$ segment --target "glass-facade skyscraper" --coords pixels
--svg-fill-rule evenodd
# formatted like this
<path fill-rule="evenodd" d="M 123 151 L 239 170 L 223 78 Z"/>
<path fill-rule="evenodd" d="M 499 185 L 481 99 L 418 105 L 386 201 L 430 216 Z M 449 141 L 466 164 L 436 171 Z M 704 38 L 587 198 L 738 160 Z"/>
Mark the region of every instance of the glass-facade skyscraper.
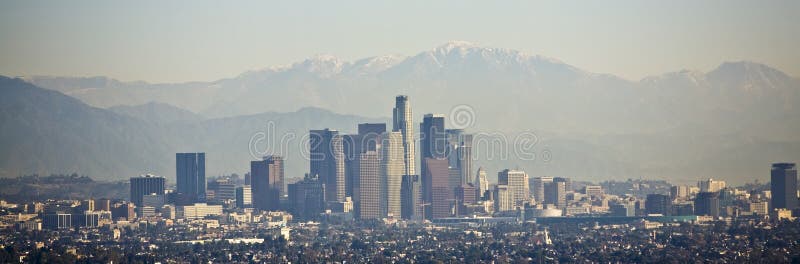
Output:
<path fill-rule="evenodd" d="M 187 204 L 205 202 L 206 198 L 205 160 L 205 153 L 176 153 L 176 168 L 177 190 L 179 197 L 179 202 Z"/>
<path fill-rule="evenodd" d="M 797 192 L 797 170 L 794 163 L 777 163 L 772 164 L 771 175 L 771 194 L 772 192 L 771 208 L 783 208 L 791 210 L 796 208 L 798 203 Z"/>

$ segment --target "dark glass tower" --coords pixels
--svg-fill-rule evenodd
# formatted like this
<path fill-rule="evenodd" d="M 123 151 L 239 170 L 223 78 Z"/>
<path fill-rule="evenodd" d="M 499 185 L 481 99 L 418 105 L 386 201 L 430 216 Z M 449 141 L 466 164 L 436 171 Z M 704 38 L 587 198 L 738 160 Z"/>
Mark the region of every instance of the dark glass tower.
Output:
<path fill-rule="evenodd" d="M 337 130 L 323 129 L 325 130 L 311 130 L 309 135 L 310 165 L 310 173 L 312 177 L 317 177 L 326 185 L 326 202 L 344 202 L 346 194 L 345 157 L 342 137 Z"/>
<path fill-rule="evenodd" d="M 205 162 L 205 153 L 176 153 L 176 167 L 177 191 L 180 198 L 179 201 L 183 204 L 187 204 L 201 202 L 205 202 L 206 196 Z"/>
<path fill-rule="evenodd" d="M 134 177 L 130 178 L 130 197 L 131 201 L 137 206 L 143 206 L 143 196 L 151 194 L 164 195 L 165 191 L 165 178 L 158 176 L 148 175 L 138 177 Z"/>
<path fill-rule="evenodd" d="M 779 208 L 783 208 L 791 210 L 796 208 L 798 203 L 797 192 L 797 171 L 794 163 L 777 163 L 772 164 L 771 175 L 771 187 L 772 199 L 770 204 L 772 209 Z"/>
<path fill-rule="evenodd" d="M 283 180 L 284 166 L 282 156 L 266 156 L 262 161 L 251 161 L 251 183 L 253 204 L 257 209 L 264 210 L 277 210 L 279 207 L 281 192 L 283 188 Z"/>

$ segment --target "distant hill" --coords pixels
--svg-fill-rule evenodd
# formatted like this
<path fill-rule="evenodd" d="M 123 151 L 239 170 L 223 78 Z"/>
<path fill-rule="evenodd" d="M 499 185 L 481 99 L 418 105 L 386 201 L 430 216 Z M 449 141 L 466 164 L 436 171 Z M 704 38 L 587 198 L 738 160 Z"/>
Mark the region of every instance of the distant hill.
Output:
<path fill-rule="evenodd" d="M 137 175 L 150 171 L 165 172 L 169 168 L 164 161 L 170 159 L 169 153 L 172 149 L 170 139 L 162 137 L 154 126 L 146 122 L 103 109 L 91 107 L 78 100 L 55 91 L 40 88 L 18 79 L 0 77 L 0 142 L 3 147 L 0 151 L 0 175 L 7 177 L 35 173 L 42 175 L 66 172 L 77 172 L 90 175 L 98 179 L 114 179 Z"/>
<path fill-rule="evenodd" d="M 205 118 L 192 112 L 163 103 L 155 102 L 151 102 L 143 105 L 127 106 L 128 105 L 111 107 L 107 109 L 119 114 L 126 115 L 146 121 L 161 124 L 181 123 L 196 122 L 204 120 Z"/>
<path fill-rule="evenodd" d="M 287 171 L 295 176 L 307 170 L 308 164 L 301 161 L 301 139 L 309 129 L 323 127 L 348 127 L 354 130 L 358 123 L 386 121 L 349 115 L 342 115 L 315 108 L 306 108 L 290 113 L 265 113 L 254 115 L 209 120 L 192 118 L 167 122 L 163 119 L 143 120 L 155 115 L 147 114 L 137 117 L 88 106 L 78 100 L 55 91 L 40 88 L 18 79 L 0 77 L 0 127 L 0 177 L 11 177 L 30 174 L 46 175 L 51 173 L 74 172 L 88 175 L 95 179 L 112 180 L 122 179 L 147 173 L 154 173 L 174 179 L 174 152 L 207 151 L 207 168 L 209 176 L 215 173 L 246 172 L 249 168 L 249 161 L 253 159 L 251 152 L 258 157 L 264 154 L 280 153 L 288 156 Z M 267 127 L 271 122 L 276 133 L 297 135 L 285 144 L 286 148 L 267 149 L 263 140 L 256 140 L 252 152 L 250 147 L 251 139 L 269 131 Z M 164 109 L 176 110 L 162 105 L 150 105 L 143 108 Z M 132 110 L 141 107 L 115 109 L 122 112 L 144 113 Z"/>

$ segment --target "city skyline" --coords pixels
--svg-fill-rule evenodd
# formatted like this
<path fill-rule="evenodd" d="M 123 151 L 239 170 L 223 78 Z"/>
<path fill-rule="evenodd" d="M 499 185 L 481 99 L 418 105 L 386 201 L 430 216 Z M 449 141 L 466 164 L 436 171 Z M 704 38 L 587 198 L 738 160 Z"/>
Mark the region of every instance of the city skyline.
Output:
<path fill-rule="evenodd" d="M 797 172 L 800 153 L 800 2 L 787 0 L 760 2 L 743 0 L 657 1 L 652 0 L 479 2 L 475 1 L 332 2 L 212 1 L 12 1 L 0 1 L 0 170 L 0 263 L 778 263 L 800 263 L 800 189 Z"/>

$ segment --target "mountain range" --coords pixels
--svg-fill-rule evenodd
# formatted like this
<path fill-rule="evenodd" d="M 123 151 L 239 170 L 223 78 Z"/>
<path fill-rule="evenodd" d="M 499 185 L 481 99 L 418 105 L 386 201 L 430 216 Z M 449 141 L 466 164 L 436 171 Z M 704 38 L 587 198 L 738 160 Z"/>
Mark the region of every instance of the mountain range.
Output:
<path fill-rule="evenodd" d="M 511 136 L 528 133 L 536 135 L 535 153 L 553 155 L 549 160 L 487 159 L 486 153 L 475 163 L 494 171 L 507 167 L 520 167 L 534 176 L 549 175 L 588 179 L 660 178 L 686 182 L 705 177 L 723 178 L 735 183 L 767 178 L 770 162 L 800 160 L 800 82 L 777 69 L 749 61 L 726 62 L 711 71 L 683 70 L 632 81 L 607 74 L 593 73 L 554 59 L 501 48 L 486 47 L 464 42 L 451 42 L 412 56 L 379 56 L 348 62 L 329 55 L 319 55 L 295 64 L 245 72 L 238 76 L 217 81 L 158 84 L 119 81 L 106 77 L 59 77 L 37 76 L 3 80 L 3 129 L 3 148 L 0 175 L 9 176 L 33 172 L 73 172 L 98 174 L 99 178 L 125 178 L 137 173 L 153 172 L 174 177 L 172 153 L 186 151 L 205 151 L 209 157 L 209 174 L 247 171 L 249 140 L 274 119 L 279 133 L 329 127 L 349 132 L 360 122 L 387 122 L 395 94 L 410 95 L 416 122 L 426 113 L 449 113 L 458 106 L 467 106 L 474 121 L 467 131 Z M 308 165 L 300 157 L 287 156 L 287 173 L 300 177 Z M 295 146 L 285 151 L 299 154 L 301 146 Z M 508 141 L 507 149 L 514 149 L 516 143 Z M 49 106 L 38 100 L 47 96 Z"/>

